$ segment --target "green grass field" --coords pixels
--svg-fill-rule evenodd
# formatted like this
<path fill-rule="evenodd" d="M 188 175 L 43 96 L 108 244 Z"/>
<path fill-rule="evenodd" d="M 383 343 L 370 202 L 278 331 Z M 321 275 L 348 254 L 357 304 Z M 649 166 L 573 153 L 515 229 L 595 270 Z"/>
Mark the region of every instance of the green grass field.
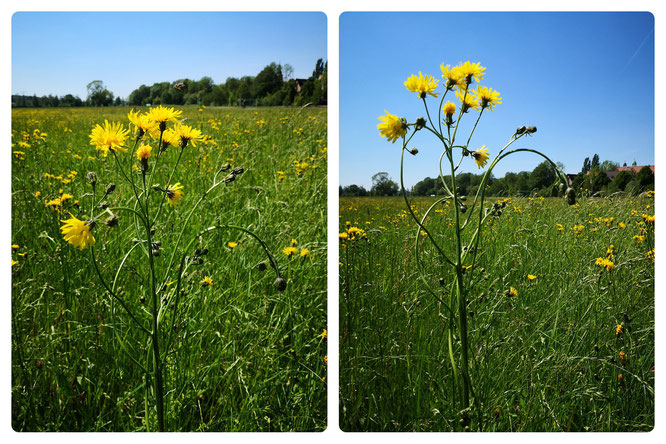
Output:
<path fill-rule="evenodd" d="M 469 300 L 470 375 L 473 388 L 472 417 L 473 430 L 494 431 L 650 431 L 654 426 L 654 196 L 620 199 L 582 199 L 570 208 L 563 199 L 509 199 L 501 215 L 484 230 L 476 265 L 465 273 L 466 285 L 470 285 Z M 402 197 L 390 198 L 340 198 L 340 427 L 346 431 L 460 431 L 460 399 L 453 389 L 444 311 L 420 278 L 414 254 L 414 237 L 418 237 L 426 284 L 444 297 L 453 280 L 449 267 L 444 265 L 409 215 Z M 425 221 L 428 229 L 454 255 L 453 210 L 440 203 Z M 412 203 L 419 219 L 436 198 L 415 198 Z M 609 270 L 596 264 L 598 258 L 609 258 L 615 267 Z M 513 286 L 518 296 L 506 295 Z"/>
<path fill-rule="evenodd" d="M 175 431 L 320 431 L 326 427 L 326 299 L 327 129 L 325 109 L 264 108 L 250 109 L 183 107 L 185 123 L 201 130 L 208 139 L 194 147 L 186 147 L 173 181 L 182 183 L 184 195 L 179 206 L 164 205 L 152 238 L 161 242 L 161 256 L 154 257 L 156 273 L 165 273 L 170 255 L 192 257 L 194 246 L 209 253 L 186 266 L 177 313 L 167 315 L 159 328 L 165 360 L 165 429 Z M 91 262 L 90 249 L 79 251 L 63 240 L 60 221 L 73 215 L 86 220 L 91 214 L 91 187 L 86 180 L 87 171 L 98 174 L 97 196 L 112 182 L 118 189 L 106 198 L 111 207 L 132 205 L 133 194 L 117 169 L 111 155 L 103 159 L 88 140 L 92 127 L 106 120 L 127 123 L 128 108 L 66 109 L 13 110 L 12 125 L 12 427 L 18 431 L 152 431 L 157 429 L 153 388 L 146 362 L 150 362 L 151 342 L 104 289 Z M 132 241 L 143 234 L 130 213 L 118 213 L 119 225 L 110 229 L 100 220 L 93 231 L 100 273 L 111 282 L 127 252 L 134 247 L 118 275 L 116 290 L 141 323 L 150 326 L 147 249 Z M 243 232 L 228 230 L 197 236 L 203 229 L 213 225 L 230 224 L 251 229 L 266 242 L 289 286 L 283 293 L 274 288 L 275 271 L 257 269 L 266 257 L 260 245 Z M 216 188 L 196 210 L 182 232 L 184 241 L 175 250 L 176 240 L 189 210 L 210 185 L 217 170 L 226 162 L 246 170 L 241 176 Z M 153 183 L 164 184 L 180 151 L 172 146 L 162 156 Z M 171 289 L 164 288 L 162 303 L 172 310 L 173 301 Z M 139 163 L 127 153 L 118 153 L 124 166 Z M 68 194 L 72 196 L 58 207 L 45 204 Z M 282 251 L 295 243 L 299 253 L 289 257 Z M 164 197 L 157 192 L 150 197 L 154 209 Z M 212 278 L 212 286 L 201 285 L 205 276 Z M 191 239 L 194 243 L 188 252 L 184 248 Z M 138 182 L 141 172 L 132 170 Z"/>

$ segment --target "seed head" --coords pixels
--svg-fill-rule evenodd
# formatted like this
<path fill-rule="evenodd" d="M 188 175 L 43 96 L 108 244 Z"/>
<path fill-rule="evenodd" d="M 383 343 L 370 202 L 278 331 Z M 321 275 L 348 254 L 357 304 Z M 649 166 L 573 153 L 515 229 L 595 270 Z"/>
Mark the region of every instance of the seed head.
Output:
<path fill-rule="evenodd" d="M 274 282 L 274 285 L 278 291 L 283 291 L 286 289 L 287 285 L 287 283 L 285 279 L 281 277 L 277 277 Z"/>
<path fill-rule="evenodd" d="M 97 182 L 97 176 L 95 172 L 88 172 L 86 175 L 87 180 L 89 181 L 92 186 L 95 186 Z"/>

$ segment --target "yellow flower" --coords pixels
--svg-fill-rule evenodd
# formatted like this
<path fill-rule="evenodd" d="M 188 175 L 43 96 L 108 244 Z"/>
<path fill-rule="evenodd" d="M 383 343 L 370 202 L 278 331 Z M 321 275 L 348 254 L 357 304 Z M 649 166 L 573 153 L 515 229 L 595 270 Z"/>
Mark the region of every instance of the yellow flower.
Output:
<path fill-rule="evenodd" d="M 17 251 L 19 249 L 19 245 L 15 244 L 14 244 L 11 246 L 12 250 Z"/>
<path fill-rule="evenodd" d="M 442 77 L 447 80 L 446 87 L 449 90 L 455 87 L 464 88 L 465 86 L 464 80 L 465 80 L 464 76 L 461 71 L 459 67 L 451 67 L 451 65 L 447 65 L 441 64 L 440 68 L 442 72 Z"/>
<path fill-rule="evenodd" d="M 348 234 L 345 232 L 341 233 L 339 233 L 339 239 L 343 240 L 348 238 Z"/>
<path fill-rule="evenodd" d="M 456 105 L 453 103 L 449 101 L 448 100 L 444 106 L 443 106 L 442 110 L 447 116 L 451 116 L 455 113 Z"/>
<path fill-rule="evenodd" d="M 537 276 L 535 275 L 528 274 L 528 276 L 527 276 L 530 281 L 531 281 L 537 278 Z"/>
<path fill-rule="evenodd" d="M 301 257 L 304 258 L 309 256 L 309 250 L 304 248 L 305 249 L 301 249 L 300 254 Z"/>
<path fill-rule="evenodd" d="M 626 353 L 621 351 L 620 353 L 619 351 L 619 358 L 624 364 L 624 362 L 627 358 L 627 354 Z"/>
<path fill-rule="evenodd" d="M 283 253 L 287 255 L 287 257 L 291 257 L 293 255 L 298 253 L 299 251 L 298 249 L 292 246 L 290 246 L 283 249 Z"/>
<path fill-rule="evenodd" d="M 179 204 L 182 198 L 183 194 L 184 194 L 182 190 L 183 186 L 182 187 L 179 182 L 171 186 L 168 186 L 165 191 L 166 197 L 169 203 L 173 207 Z"/>
<path fill-rule="evenodd" d="M 418 77 L 415 75 L 410 76 L 404 84 L 409 91 L 418 93 L 420 98 L 424 99 L 427 93 L 434 97 L 438 97 L 438 93 L 433 92 L 437 87 L 439 81 L 434 78 L 435 77 L 429 75 L 423 76 L 420 71 Z"/>
<path fill-rule="evenodd" d="M 467 61 L 462 63 L 457 67 L 461 76 L 465 79 L 467 84 L 474 82 L 472 81 L 480 82 L 484 76 L 486 68 L 481 66 L 480 67 L 480 62 L 475 63 L 471 63 Z"/>
<path fill-rule="evenodd" d="M 327 331 L 328 330 L 324 329 L 320 336 L 321 336 L 322 339 L 326 339 L 327 337 Z"/>
<path fill-rule="evenodd" d="M 209 276 L 205 276 L 201 282 L 202 286 L 207 287 L 214 285 L 212 280 Z"/>
<path fill-rule="evenodd" d="M 12 257 L 11 261 L 11 265 L 12 267 L 18 264 L 19 264 L 19 262 L 14 260 Z"/>
<path fill-rule="evenodd" d="M 475 151 L 471 151 L 471 155 L 474 159 L 474 160 L 477 164 L 478 168 L 480 169 L 485 166 L 489 158 L 488 149 L 486 149 L 484 144 L 481 148 Z"/>
<path fill-rule="evenodd" d="M 143 145 L 143 144 L 137 149 L 136 154 L 136 156 L 138 160 L 143 161 L 147 160 L 151 155 L 152 147 L 149 145 Z"/>
<path fill-rule="evenodd" d="M 200 130 L 191 127 L 187 125 L 177 124 L 174 128 L 174 133 L 175 137 L 179 140 L 180 148 L 185 148 L 190 142 L 193 147 L 196 147 L 196 142 L 201 142 L 204 138 Z"/>
<path fill-rule="evenodd" d="M 98 150 L 102 151 L 102 155 L 106 157 L 109 151 L 128 151 L 124 146 L 129 131 L 123 127 L 120 123 L 109 124 L 105 119 L 104 126 L 96 125 L 89 136 L 90 140 L 90 144 L 95 146 Z"/>
<path fill-rule="evenodd" d="M 34 195 L 37 199 L 38 198 L 41 196 L 41 192 L 40 191 L 36 191 Z"/>
<path fill-rule="evenodd" d="M 181 142 L 180 138 L 174 129 L 170 128 L 162 133 L 162 150 L 164 150 L 169 146 L 178 146 Z M 154 139 L 159 140 L 160 132 L 159 134 L 159 130 L 157 133 L 151 133 L 151 135 Z"/>
<path fill-rule="evenodd" d="M 458 90 L 456 93 L 456 97 L 461 101 L 462 105 L 462 112 L 464 113 L 468 112 L 469 109 L 480 110 L 480 105 L 476 96 L 467 92 L 462 91 Z"/>
<path fill-rule="evenodd" d="M 506 296 L 508 296 L 510 298 L 515 298 L 518 294 L 517 290 L 513 287 L 510 287 L 510 289 L 506 291 Z"/>
<path fill-rule="evenodd" d="M 562 224 L 557 223 L 556 226 L 557 226 L 557 230 L 559 231 L 563 231 L 563 229 L 564 229 Z"/>
<path fill-rule="evenodd" d="M 624 326 L 620 324 L 619 323 L 616 327 L 616 334 L 617 336 L 621 335 L 624 331 Z"/>
<path fill-rule="evenodd" d="M 239 245 L 237 244 L 239 243 L 234 242 L 228 242 L 228 247 L 232 250 Z"/>
<path fill-rule="evenodd" d="M 75 247 L 82 250 L 94 244 L 95 240 L 91 232 L 91 229 L 94 224 L 94 220 L 82 221 L 70 214 L 71 218 L 67 220 L 61 220 L 64 224 L 61 229 L 65 242 L 66 241 Z"/>
<path fill-rule="evenodd" d="M 141 114 L 136 112 L 132 109 L 128 114 L 128 118 L 131 124 L 134 126 L 137 138 L 140 139 L 144 136 L 145 133 L 153 133 L 158 130 L 158 124 L 151 119 L 148 114 Z"/>
<path fill-rule="evenodd" d="M 386 137 L 389 142 L 390 140 L 393 144 L 397 139 L 406 135 L 406 123 L 400 118 L 394 115 L 390 114 L 385 109 L 386 116 L 379 116 L 379 120 L 383 122 L 377 125 L 377 127 L 380 132 L 380 136 Z"/>
<path fill-rule="evenodd" d="M 502 103 L 499 91 L 493 91 L 492 88 L 488 88 L 484 86 L 478 86 L 476 91 L 471 92 L 480 100 L 482 109 L 487 108 L 492 111 L 495 105 Z"/>
<path fill-rule="evenodd" d="M 291 244 L 292 246 L 296 246 L 297 244 L 297 240 L 294 238 L 291 239 Z"/>
<path fill-rule="evenodd" d="M 168 121 L 178 122 L 178 118 L 180 118 L 183 112 L 179 110 L 178 111 L 173 108 L 168 108 L 161 105 L 155 107 L 151 107 L 148 113 L 149 118 L 154 122 L 158 124 L 162 127 Z M 159 128 L 162 132 L 166 128 Z"/>
<path fill-rule="evenodd" d="M 615 268 L 615 264 L 611 261 L 605 258 L 598 257 L 595 262 L 595 266 L 596 265 L 606 269 L 609 273 L 611 271 Z"/>

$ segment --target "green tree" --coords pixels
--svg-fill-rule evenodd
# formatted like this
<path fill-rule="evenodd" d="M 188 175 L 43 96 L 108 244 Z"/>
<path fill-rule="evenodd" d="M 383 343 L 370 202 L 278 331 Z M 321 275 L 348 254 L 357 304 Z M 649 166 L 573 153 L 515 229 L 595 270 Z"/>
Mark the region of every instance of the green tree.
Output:
<path fill-rule="evenodd" d="M 372 183 L 371 194 L 377 196 L 395 196 L 398 192 L 398 184 L 391 180 L 387 172 L 379 172 L 372 176 Z"/>
<path fill-rule="evenodd" d="M 94 80 L 87 85 L 87 90 L 88 94 L 87 101 L 90 105 L 95 106 L 109 106 L 113 104 L 114 95 L 105 87 L 104 83 L 100 80 Z"/>

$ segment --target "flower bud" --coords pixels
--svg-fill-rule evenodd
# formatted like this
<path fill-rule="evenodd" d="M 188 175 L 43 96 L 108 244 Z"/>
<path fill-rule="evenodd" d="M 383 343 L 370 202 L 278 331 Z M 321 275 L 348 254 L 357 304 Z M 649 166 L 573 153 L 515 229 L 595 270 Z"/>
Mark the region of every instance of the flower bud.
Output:
<path fill-rule="evenodd" d="M 235 178 L 235 176 L 232 172 L 232 174 L 230 174 L 222 180 L 224 181 L 222 182 L 233 182 Z"/>
<path fill-rule="evenodd" d="M 576 197 L 575 192 L 573 188 L 569 187 L 568 189 L 567 187 L 566 193 L 567 203 L 570 205 L 574 205 L 576 202 Z"/>
<path fill-rule="evenodd" d="M 414 155 L 418 154 L 418 149 L 416 148 L 412 148 L 407 150 L 409 151 L 407 152 L 410 152 L 410 154 Z"/>
<path fill-rule="evenodd" d="M 231 167 L 230 163 L 225 163 L 220 169 L 219 171 L 221 172 L 225 172 L 231 168 Z"/>
<path fill-rule="evenodd" d="M 518 135 L 524 134 L 527 130 L 528 129 L 524 126 L 519 126 L 521 127 L 517 128 L 516 133 Z"/>
<path fill-rule="evenodd" d="M 258 270 L 261 271 L 265 271 L 267 267 L 265 263 L 264 262 L 260 262 L 257 266 Z"/>
<path fill-rule="evenodd" d="M 117 226 L 119 221 L 118 217 L 114 215 L 114 216 L 108 218 L 105 222 L 106 225 L 111 228 Z"/>
<path fill-rule="evenodd" d="M 466 205 L 461 203 L 460 205 L 460 209 L 461 213 L 465 213 L 467 211 L 467 207 Z"/>
<path fill-rule="evenodd" d="M 231 174 L 235 175 L 239 175 L 243 173 L 244 172 L 244 168 L 242 167 L 235 167 L 231 172 Z"/>
<path fill-rule="evenodd" d="M 538 129 L 534 126 L 529 126 L 526 131 L 527 131 L 528 134 L 532 134 L 536 132 L 537 130 Z"/>
<path fill-rule="evenodd" d="M 420 117 L 416 119 L 415 126 L 415 130 L 418 131 L 424 128 L 426 124 L 426 122 L 425 118 L 421 117 Z"/>
<path fill-rule="evenodd" d="M 281 277 L 277 277 L 274 282 L 274 285 L 278 291 L 283 291 L 286 289 L 287 285 L 287 283 L 285 279 Z"/>
<path fill-rule="evenodd" d="M 106 201 L 102 201 L 101 203 L 100 201 L 99 208 L 106 210 L 109 206 L 108 202 Z"/>
<path fill-rule="evenodd" d="M 114 192 L 116 188 L 116 186 L 114 183 L 110 183 L 107 187 L 105 191 L 105 195 L 108 195 Z"/>
<path fill-rule="evenodd" d="M 97 176 L 95 172 L 88 172 L 86 175 L 87 180 L 89 181 L 92 186 L 95 186 L 97 182 Z"/>

